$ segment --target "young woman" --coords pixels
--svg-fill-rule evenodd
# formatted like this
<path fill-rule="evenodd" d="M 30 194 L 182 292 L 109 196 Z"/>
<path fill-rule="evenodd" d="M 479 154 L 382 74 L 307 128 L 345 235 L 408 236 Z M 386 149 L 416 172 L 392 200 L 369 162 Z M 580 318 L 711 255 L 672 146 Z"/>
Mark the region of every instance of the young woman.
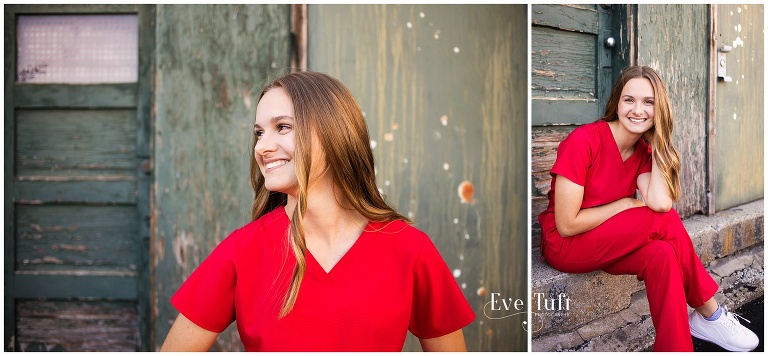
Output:
<path fill-rule="evenodd" d="M 264 88 L 256 111 L 251 176 L 255 197 L 252 212 L 253 222 L 235 231 L 221 243 L 184 283 L 170 301 L 180 312 L 162 347 L 162 351 L 209 350 L 219 333 L 235 320 L 246 351 L 401 351 L 408 330 L 418 337 L 424 350 L 445 351 L 466 351 L 462 328 L 474 320 L 474 314 L 442 258 L 428 236 L 408 224 L 409 220 L 396 212 L 383 200 L 375 184 L 374 159 L 366 124 L 359 106 L 346 88 L 333 77 L 314 72 L 300 72 L 279 78 Z"/>
<path fill-rule="evenodd" d="M 713 297 L 718 288 L 701 263 L 679 216 L 671 207 L 680 198 L 679 159 L 672 142 L 673 118 L 665 85 L 653 69 L 641 65 L 625 68 L 613 89 L 602 119 L 574 130 L 559 146 L 556 161 L 551 171 L 552 179 L 548 209 L 538 216 L 542 229 L 541 253 L 549 265 L 563 272 L 580 273 L 602 270 L 612 274 L 634 274 L 645 283 L 652 319 L 656 332 L 654 351 L 693 351 L 691 335 L 713 342 L 730 351 L 748 351 L 758 346 L 758 337 L 737 321 L 734 314 L 719 306 Z M 636 189 L 640 191 L 642 201 L 633 198 Z M 686 303 L 696 309 L 689 316 Z"/>

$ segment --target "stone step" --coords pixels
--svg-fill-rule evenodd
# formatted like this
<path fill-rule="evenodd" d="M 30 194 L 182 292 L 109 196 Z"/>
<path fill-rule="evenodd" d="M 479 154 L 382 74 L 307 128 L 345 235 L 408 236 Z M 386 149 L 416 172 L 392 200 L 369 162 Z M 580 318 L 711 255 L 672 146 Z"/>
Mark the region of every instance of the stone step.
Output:
<path fill-rule="evenodd" d="M 644 350 L 653 340 L 652 336 L 648 337 L 648 329 L 653 330 L 645 297 L 644 285 L 633 276 L 614 276 L 600 271 L 583 274 L 569 274 L 556 271 L 541 261 L 537 247 L 532 252 L 532 276 L 531 325 L 535 351 L 554 351 L 558 349 L 584 348 L 587 343 L 590 348 L 597 350 L 601 342 L 613 337 L 608 345 L 617 345 L 617 351 Z M 712 216 L 697 215 L 683 221 L 690 235 L 701 260 L 721 287 L 717 300 L 728 300 L 732 309 L 762 295 L 763 237 L 764 216 L 763 211 L 763 199 L 720 212 Z M 754 281 L 759 274 L 759 287 L 742 281 L 747 280 Z M 644 335 L 642 340 L 628 335 Z M 722 292 L 726 292 L 727 299 L 722 299 Z"/>

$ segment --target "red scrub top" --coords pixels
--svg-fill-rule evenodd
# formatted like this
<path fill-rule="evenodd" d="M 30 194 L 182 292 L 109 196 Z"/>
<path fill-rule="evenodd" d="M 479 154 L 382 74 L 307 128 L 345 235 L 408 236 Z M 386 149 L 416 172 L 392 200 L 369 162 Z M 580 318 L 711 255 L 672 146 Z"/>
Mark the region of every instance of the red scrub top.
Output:
<path fill-rule="evenodd" d="M 538 216 L 542 230 L 542 237 L 557 232 L 554 217 L 554 212 L 556 181 L 556 176 L 561 175 L 584 188 L 584 195 L 581 209 L 603 205 L 627 197 L 633 197 L 637 187 L 637 177 L 641 174 L 651 171 L 651 147 L 642 139 L 638 140 L 634 153 L 624 162 L 607 121 L 598 121 L 593 123 L 583 125 L 577 128 L 559 144 L 556 160 L 550 172 L 552 177 L 550 190 L 548 194 L 549 202 L 548 208 Z"/>
<path fill-rule="evenodd" d="M 278 316 L 296 260 L 288 245 L 289 219 L 282 206 L 235 231 L 222 241 L 182 285 L 170 301 L 178 311 L 201 328 L 220 333 L 235 320 L 246 351 L 402 351 L 408 329 L 418 338 L 434 338 L 459 330 L 474 320 L 474 314 L 447 266 L 430 240 L 424 233 L 401 221 L 382 223 L 370 222 L 355 243 L 327 274 L 308 251 L 306 255 L 306 272 L 293 310 L 281 320 Z"/>

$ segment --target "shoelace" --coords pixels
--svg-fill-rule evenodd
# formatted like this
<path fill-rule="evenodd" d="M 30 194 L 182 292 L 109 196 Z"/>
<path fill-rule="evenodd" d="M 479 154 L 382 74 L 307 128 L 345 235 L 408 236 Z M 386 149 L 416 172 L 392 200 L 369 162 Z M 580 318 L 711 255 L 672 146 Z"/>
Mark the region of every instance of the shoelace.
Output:
<path fill-rule="evenodd" d="M 737 333 L 736 325 L 733 324 L 736 324 L 741 325 L 737 319 L 737 317 L 742 319 L 751 324 L 751 321 L 734 312 L 729 312 L 725 306 L 722 306 L 724 312 L 727 319 L 732 322 L 726 323 L 725 324 L 726 328 L 733 334 Z"/>

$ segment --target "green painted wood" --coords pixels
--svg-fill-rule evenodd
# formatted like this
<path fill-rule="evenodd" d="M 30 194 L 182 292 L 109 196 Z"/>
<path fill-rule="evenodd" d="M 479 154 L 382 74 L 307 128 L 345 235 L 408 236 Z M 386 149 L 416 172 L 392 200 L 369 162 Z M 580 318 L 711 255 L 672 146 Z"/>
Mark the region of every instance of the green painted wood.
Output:
<path fill-rule="evenodd" d="M 550 99 L 546 100 L 536 100 L 531 102 L 531 111 L 537 115 L 532 116 L 532 125 L 553 125 L 566 123 L 575 124 L 583 124 L 593 122 L 599 117 L 601 113 L 596 104 L 596 99 L 577 100 L 569 99 Z"/>
<path fill-rule="evenodd" d="M 128 84 L 90 85 L 46 84 L 16 84 L 15 89 L 15 107 L 20 108 L 132 108 L 136 106 L 137 85 L 133 83 Z"/>
<path fill-rule="evenodd" d="M 709 20 L 709 5 L 638 5 L 638 64 L 650 66 L 657 70 L 666 84 L 675 118 L 673 139 L 681 160 L 681 170 L 682 198 L 676 203 L 676 209 L 683 218 L 699 212 L 707 212 L 707 180 L 705 167 L 707 163 L 706 144 L 708 108 L 707 104 L 709 93 L 708 85 L 709 61 L 708 46 Z"/>
<path fill-rule="evenodd" d="M 27 221 L 26 226 L 12 226 L 10 236 L 31 234 L 33 241 L 12 241 L 10 252 L 6 241 L 6 346 L 21 351 L 20 340 L 27 340 L 25 345 L 36 351 L 55 336 L 40 333 L 40 327 L 24 327 L 24 318 L 14 318 L 16 298 L 45 296 L 51 298 L 121 298 L 134 300 L 120 318 L 133 320 L 131 324 L 123 320 L 121 325 L 109 324 L 106 317 L 88 308 L 73 312 L 84 320 L 92 320 L 112 335 L 96 342 L 91 339 L 100 332 L 91 329 L 90 334 L 58 324 L 57 336 L 67 340 L 68 345 L 79 345 L 67 351 L 97 350 L 101 351 L 132 350 L 148 350 L 150 321 L 148 256 L 149 222 L 149 175 L 144 173 L 150 150 L 150 105 L 154 51 L 153 7 L 145 5 L 6 5 L 6 138 L 6 161 L 6 192 L 6 205 L 17 210 L 5 221 Z M 138 14 L 140 27 L 140 70 L 138 83 L 101 85 L 14 85 L 15 61 L 15 14 L 42 14 L 127 13 Z M 68 231 L 35 231 L 28 221 L 41 221 L 40 229 L 58 218 L 67 220 Z M 126 334 L 134 334 L 131 348 L 117 346 Z M 86 201 L 99 206 L 58 205 Z M 24 285 L 17 294 L 12 288 L 17 281 Z M 15 344 L 7 341 L 15 330 L 19 330 L 14 336 Z M 46 350 L 61 350 L 61 345 L 53 345 Z M 27 216 L 27 211 L 36 211 L 35 216 Z M 74 313 L 62 307 L 61 313 Z M 130 205 L 108 206 L 115 203 Z"/>
<path fill-rule="evenodd" d="M 136 303 L 117 301 L 53 301 L 23 300 L 18 302 L 18 327 L 21 331 L 18 343 L 18 351 L 91 351 L 97 352 L 112 351 L 140 351 L 139 343 L 137 309 Z"/>
<path fill-rule="evenodd" d="M 20 181 L 15 184 L 13 196 L 15 202 L 24 204 L 62 203 L 101 204 L 113 205 L 118 204 L 136 204 L 136 180 L 103 181 L 93 180 L 91 181 L 73 181 L 55 182 L 33 181 Z"/>
<path fill-rule="evenodd" d="M 598 13 L 598 7 L 595 5 L 582 4 L 584 5 L 556 5 L 534 4 L 531 7 L 531 20 L 534 25 L 539 26 L 553 27 L 562 30 L 587 33 L 594 34 L 598 34 L 598 23 L 597 19 Z"/>
<path fill-rule="evenodd" d="M 764 5 L 758 3 L 752 5 L 717 5 L 716 47 L 720 48 L 724 45 L 730 45 L 734 49 L 726 55 L 726 73 L 734 80 L 730 82 L 718 81 L 716 86 L 714 162 L 715 185 L 714 189 L 716 210 L 722 210 L 764 197 L 764 127 L 765 123 L 764 76 Z"/>
<path fill-rule="evenodd" d="M 49 4 L 44 6 L 34 5 L 13 5 L 13 11 L 17 14 L 91 14 L 110 13 L 137 13 L 142 6 L 141 5 L 119 4 L 99 4 L 87 5 L 83 4 L 77 5 L 68 4 L 68 5 Z"/>
<path fill-rule="evenodd" d="M 155 73 L 155 5 L 144 5 L 139 7 L 138 19 L 139 33 L 139 70 L 137 86 L 136 125 L 136 153 L 137 161 L 135 165 L 137 181 L 137 192 L 136 221 L 138 241 L 136 245 L 139 251 L 137 261 L 138 270 L 137 297 L 140 343 L 139 351 L 150 351 L 154 349 L 153 317 L 151 296 L 154 288 L 152 284 L 150 258 L 150 224 L 151 218 L 150 207 L 151 203 L 150 188 L 153 181 L 151 149 L 152 135 L 152 102 Z"/>
<path fill-rule="evenodd" d="M 55 299 L 78 298 L 89 298 L 119 300 L 136 300 L 137 282 L 135 273 L 123 275 L 99 275 L 94 273 L 60 274 L 22 274 L 18 271 L 15 277 L 16 299 L 35 299 L 42 298 Z"/>
<path fill-rule="evenodd" d="M 12 192 L 14 188 L 15 164 L 14 160 L 15 154 L 15 121 L 13 84 L 16 78 L 8 73 L 15 73 L 16 62 L 15 7 L 11 5 L 4 5 L 5 12 L 4 19 L 5 46 L 4 51 L 4 138 L 4 192 Z M 15 206 L 9 194 L 4 194 L 4 219 L 5 223 L 4 254 L 4 345 L 3 350 L 9 351 L 18 349 L 15 336 L 16 317 L 13 278 L 15 255 L 15 242 L 13 238 L 6 238 L 15 234 L 15 227 L 13 223 L 15 214 Z"/>
<path fill-rule="evenodd" d="M 17 207 L 16 235 L 16 270 L 26 271 L 59 270 L 78 270 L 83 271 L 112 269 L 119 270 L 138 270 L 137 262 L 140 251 L 137 247 L 137 209 L 132 206 L 101 206 L 43 205 L 35 206 L 21 205 Z"/>
<path fill-rule="evenodd" d="M 249 222 L 253 195 L 249 180 L 249 162 L 251 153 L 252 127 L 257 102 L 261 89 L 270 78 L 286 72 L 290 62 L 289 5 L 157 5 L 156 10 L 156 57 L 153 148 L 154 179 L 152 216 L 154 220 L 151 265 L 155 271 L 154 291 L 151 297 L 157 302 L 152 311 L 156 315 L 154 348 L 160 347 L 178 313 L 168 300 L 180 285 L 219 242 L 234 230 Z M 233 325 L 217 339 L 214 350 L 243 350 Z"/>
<path fill-rule="evenodd" d="M 532 49 L 531 60 L 531 86 L 533 99 L 543 98 L 590 99 L 596 99 L 596 36 L 592 34 L 577 33 L 542 27 L 532 26 L 531 31 L 531 45 Z"/>
<path fill-rule="evenodd" d="M 59 171 L 66 170 L 75 176 L 80 175 L 81 171 L 118 170 L 129 170 L 128 175 L 135 168 L 136 152 L 136 114 L 134 110 L 17 110 L 16 115 L 17 137 L 16 168 L 20 175 L 25 175 L 27 170 Z"/>
<path fill-rule="evenodd" d="M 397 5 L 361 5 L 355 6 L 309 5 L 309 67 L 340 79 L 352 92 L 365 114 L 372 138 L 377 165 L 377 183 L 387 199 L 402 213 L 412 217 L 416 226 L 430 235 L 450 269 L 462 272 L 456 280 L 476 313 L 476 320 L 463 330 L 469 351 L 521 351 L 527 349 L 527 333 L 523 330 L 524 312 L 493 321 L 484 315 L 483 308 L 494 292 L 508 298 L 525 300 L 527 293 L 527 196 L 526 192 L 527 140 L 527 54 L 524 50 L 527 39 L 527 7 L 516 5 L 467 6 Z M 457 191 L 463 180 L 474 185 L 475 193 L 467 203 L 462 203 Z M 410 334 L 404 350 L 421 350 L 417 340 Z"/>

